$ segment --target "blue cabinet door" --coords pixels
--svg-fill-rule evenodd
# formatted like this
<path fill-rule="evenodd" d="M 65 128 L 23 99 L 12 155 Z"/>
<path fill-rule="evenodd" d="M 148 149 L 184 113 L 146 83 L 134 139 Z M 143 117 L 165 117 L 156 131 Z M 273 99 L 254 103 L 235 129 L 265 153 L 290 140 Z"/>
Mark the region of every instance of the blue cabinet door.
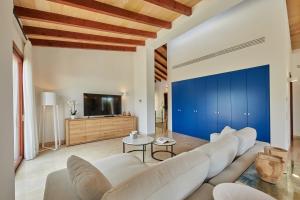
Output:
<path fill-rule="evenodd" d="M 246 70 L 241 70 L 243 71 L 239 71 L 231 73 L 231 99 L 232 109 L 231 107 L 232 115 L 232 127 L 237 130 L 242 128 L 247 127 L 247 75 Z"/>
<path fill-rule="evenodd" d="M 205 97 L 206 103 L 205 102 L 206 108 L 206 134 L 208 135 L 212 133 L 214 133 L 218 131 L 218 81 L 217 81 L 215 76 L 210 76 L 205 78 L 206 86 L 206 99 Z"/>
<path fill-rule="evenodd" d="M 196 120 L 194 115 L 195 115 L 194 111 L 196 102 L 193 96 L 197 91 L 196 87 L 195 86 L 195 79 L 190 79 L 192 80 L 188 80 L 184 81 L 183 89 L 182 89 L 181 93 L 183 100 L 183 105 L 184 105 L 181 112 L 182 118 L 182 122 L 184 125 L 185 126 L 181 129 L 181 133 L 183 133 L 187 135 L 194 136 L 194 129 Z"/>
<path fill-rule="evenodd" d="M 231 126 L 231 105 L 230 86 L 230 73 L 225 73 L 227 74 L 222 74 L 218 75 L 218 132 L 221 132 L 225 126 Z"/>
<path fill-rule="evenodd" d="M 173 82 L 172 85 L 172 129 L 175 133 L 176 132 L 180 133 L 181 130 L 183 125 L 182 120 L 182 114 L 181 116 L 183 103 L 182 95 L 181 95 L 183 87 L 183 83 L 181 82 Z"/>
<path fill-rule="evenodd" d="M 193 135 L 197 137 L 202 139 L 209 140 L 209 135 L 210 135 L 207 130 L 206 108 L 206 82 L 205 78 L 197 78 L 194 85 L 195 89 L 194 98 L 196 102 L 195 105 L 194 115 L 195 117 L 195 122 L 193 133 Z"/>
<path fill-rule="evenodd" d="M 269 67 L 267 66 L 260 67 L 254 68 L 247 70 L 247 86 L 248 108 L 248 126 L 257 129 L 257 140 L 268 142 L 270 142 L 270 106 L 269 83 Z"/>

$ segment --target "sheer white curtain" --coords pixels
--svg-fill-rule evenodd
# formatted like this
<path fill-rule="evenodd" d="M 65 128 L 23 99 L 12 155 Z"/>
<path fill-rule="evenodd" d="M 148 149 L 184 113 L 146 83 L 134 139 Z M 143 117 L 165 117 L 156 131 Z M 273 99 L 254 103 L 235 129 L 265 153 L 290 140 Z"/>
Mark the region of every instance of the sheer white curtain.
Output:
<path fill-rule="evenodd" d="M 17 160 L 19 157 L 20 151 L 19 146 L 20 148 L 19 133 L 19 119 L 18 121 L 19 113 L 19 105 L 18 101 L 19 95 L 19 73 L 17 57 L 16 59 L 14 55 L 13 57 L 13 114 L 14 120 L 13 118 L 14 128 L 14 160 Z"/>
<path fill-rule="evenodd" d="M 37 127 L 36 109 L 35 98 L 35 93 L 33 84 L 32 69 L 32 47 L 31 43 L 28 39 L 27 41 L 24 48 L 23 74 L 23 85 L 24 107 L 24 156 L 26 160 L 32 159 L 36 157 L 38 153 L 39 147 Z"/>

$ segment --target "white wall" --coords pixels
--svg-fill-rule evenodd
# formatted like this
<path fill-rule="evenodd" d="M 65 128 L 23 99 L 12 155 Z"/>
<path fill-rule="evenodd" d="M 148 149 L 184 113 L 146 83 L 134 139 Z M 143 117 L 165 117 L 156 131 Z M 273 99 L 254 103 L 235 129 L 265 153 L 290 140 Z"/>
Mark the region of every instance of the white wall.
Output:
<path fill-rule="evenodd" d="M 13 40 L 14 42 L 18 48 L 18 51 L 19 49 L 21 53 L 23 53 L 25 41 L 26 40 L 24 36 L 23 35 L 22 30 L 21 30 L 15 17 L 13 17 L 13 30 L 12 28 Z"/>
<path fill-rule="evenodd" d="M 158 37 L 155 39 L 147 39 L 146 43 L 146 47 L 138 47 L 135 56 L 135 89 L 136 93 L 135 106 L 136 112 L 138 113 L 140 130 L 144 133 L 150 134 L 154 133 L 155 129 L 155 110 L 154 87 L 155 89 L 154 80 L 154 50 L 159 47 L 165 44 L 172 39 L 192 28 L 196 26 L 215 15 L 221 13 L 243 1 L 244 0 L 228 0 L 224 1 L 216 0 L 202 0 L 200 3 L 193 7 L 193 12 L 192 16 L 183 16 L 183 15 L 172 22 L 172 29 L 168 30 L 164 29 L 158 32 Z M 138 100 L 142 100 L 141 102 Z M 136 72 L 143 72 L 139 73 Z"/>
<path fill-rule="evenodd" d="M 79 104 L 79 117 L 83 116 L 83 93 L 94 93 L 115 94 L 120 95 L 124 92 L 128 92 L 127 96 L 123 97 L 122 110 L 134 113 L 134 95 L 133 80 L 134 74 L 133 57 L 134 53 L 90 50 L 55 48 L 33 47 L 33 53 L 34 83 L 36 88 L 37 102 L 39 109 L 40 95 L 40 91 L 52 91 L 56 92 L 60 100 L 59 104 L 60 116 L 60 126 L 61 134 L 64 139 L 64 130 L 63 125 L 64 119 L 70 117 L 69 110 L 65 102 L 68 99 L 76 100 Z M 47 141 L 52 141 L 52 129 L 47 129 L 46 136 Z M 51 127 L 51 121 L 48 121 L 47 127 Z M 50 110 L 48 114 L 51 115 Z"/>
<path fill-rule="evenodd" d="M 264 36 L 266 37 L 266 43 L 255 46 L 225 55 L 220 56 L 187 66 L 173 70 L 169 69 L 169 78 L 170 82 L 225 72 L 257 66 L 266 64 L 270 64 L 271 126 L 271 144 L 277 146 L 288 149 L 289 145 L 289 97 L 287 80 L 290 57 L 290 41 L 286 6 L 284 0 L 272 1 L 274 0 L 249 0 L 243 2 L 231 9 L 209 20 L 168 43 L 168 66 L 172 67 L 183 62 L 218 51 L 245 42 Z M 171 126 L 171 113 L 169 113 L 169 123 Z"/>
<path fill-rule="evenodd" d="M 294 125 L 293 129 L 294 131 L 294 135 L 299 136 L 300 136 L 300 67 L 298 68 L 297 65 L 300 65 L 300 49 L 293 51 L 291 58 L 291 68 L 292 76 L 298 78 L 298 82 L 293 83 L 293 113 Z"/>
<path fill-rule="evenodd" d="M 164 93 L 166 93 L 168 91 L 167 86 L 168 85 L 167 81 L 163 80 L 161 82 L 157 81 L 155 84 L 155 108 L 156 114 L 156 122 L 161 122 L 162 118 L 163 118 L 162 113 L 164 105 Z M 157 120 L 161 120 L 159 121 L 157 121 Z"/>
<path fill-rule="evenodd" d="M 0 40 L 0 87 L 1 94 L 0 115 L 0 183 L 0 199 L 10 200 L 14 200 L 14 176 L 13 153 L 13 108 L 12 104 L 13 100 L 12 87 L 12 36 L 13 3 L 12 0 L 1 1 L 0 12 L 0 25 L 1 29 Z"/>
<path fill-rule="evenodd" d="M 138 46 L 137 51 L 134 55 L 134 92 L 135 90 L 134 104 L 135 112 L 138 117 L 138 130 L 142 133 L 147 133 L 147 83 L 146 78 L 147 74 L 146 65 L 147 67 L 146 52 L 146 48 L 144 47 L 139 47 Z"/>

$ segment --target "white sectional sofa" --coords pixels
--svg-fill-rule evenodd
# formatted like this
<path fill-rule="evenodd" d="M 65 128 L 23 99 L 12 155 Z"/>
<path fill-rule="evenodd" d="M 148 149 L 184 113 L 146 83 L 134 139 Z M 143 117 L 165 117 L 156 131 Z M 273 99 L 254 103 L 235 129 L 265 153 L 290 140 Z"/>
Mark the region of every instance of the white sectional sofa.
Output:
<path fill-rule="evenodd" d="M 140 200 L 144 199 L 151 200 L 179 200 L 183 199 L 190 200 L 206 200 L 213 199 L 212 193 L 215 186 L 221 183 L 227 183 L 234 182 L 254 161 L 257 153 L 263 150 L 267 143 L 255 141 L 249 141 L 256 132 L 254 129 L 248 128 L 244 130 L 236 132 L 216 141 L 199 147 L 191 151 L 183 153 L 152 166 L 148 166 L 142 162 L 136 157 L 130 154 L 120 154 L 103 159 L 97 162 L 92 165 L 77 157 L 71 157 L 68 161 L 68 168 L 48 174 L 44 196 L 44 200 L 92 200 L 96 199 L 100 200 Z"/>

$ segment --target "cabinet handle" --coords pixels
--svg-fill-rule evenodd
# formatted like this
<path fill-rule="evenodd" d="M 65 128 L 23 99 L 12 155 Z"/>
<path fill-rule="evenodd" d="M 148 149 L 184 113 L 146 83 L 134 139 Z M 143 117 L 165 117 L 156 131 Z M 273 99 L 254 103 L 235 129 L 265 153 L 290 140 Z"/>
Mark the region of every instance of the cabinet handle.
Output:
<path fill-rule="evenodd" d="M 252 115 L 250 114 L 252 113 L 248 113 L 248 116 Z"/>
<path fill-rule="evenodd" d="M 247 113 L 244 113 L 244 115 L 247 115 Z"/>

